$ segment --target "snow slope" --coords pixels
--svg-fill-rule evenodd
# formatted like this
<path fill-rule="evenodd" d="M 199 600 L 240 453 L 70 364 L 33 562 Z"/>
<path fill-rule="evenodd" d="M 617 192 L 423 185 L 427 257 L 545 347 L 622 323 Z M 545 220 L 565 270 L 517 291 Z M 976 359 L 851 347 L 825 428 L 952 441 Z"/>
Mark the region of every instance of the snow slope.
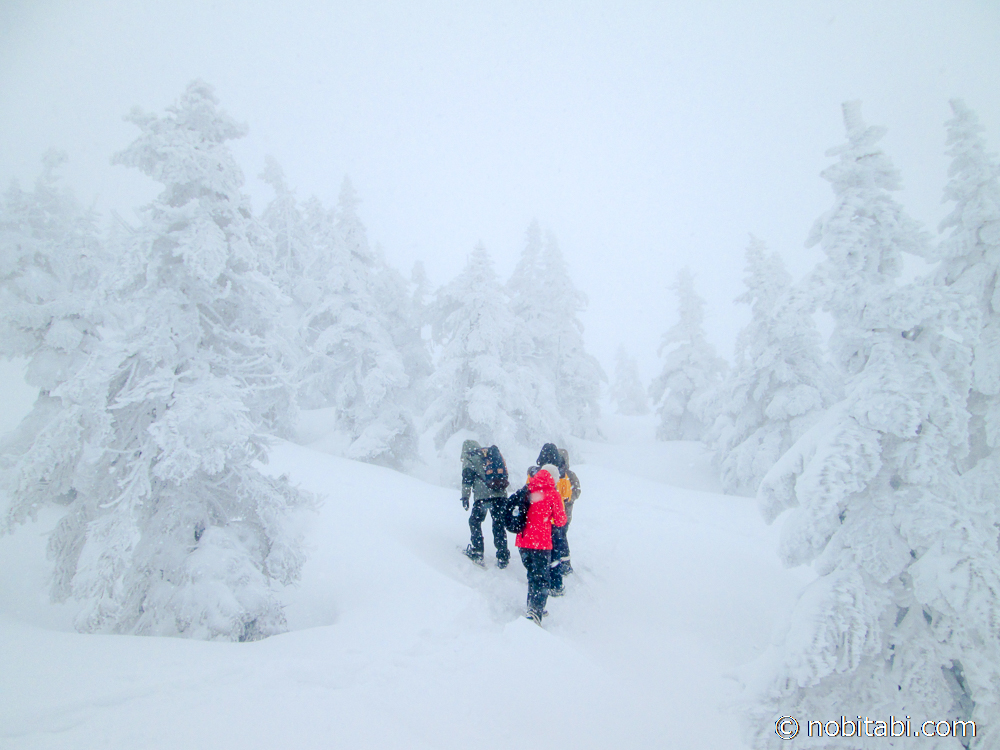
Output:
<path fill-rule="evenodd" d="M 290 443 L 276 444 L 269 468 L 328 498 L 318 511 L 301 516 L 311 549 L 301 585 L 284 593 L 291 633 L 246 644 L 194 642 L 180 639 L 81 635 L 71 629 L 72 607 L 44 603 L 44 534 L 57 520 L 53 513 L 0 540 L 0 748 L 32 748 L 483 748 L 599 748 L 643 746 L 731 750 L 742 747 L 736 715 L 728 705 L 735 687 L 730 675 L 766 645 L 776 617 L 785 612 L 807 573 L 782 570 L 776 556 L 775 531 L 764 526 L 751 499 L 716 495 L 706 453 L 695 443 L 654 443 L 647 420 L 619 420 L 605 428 L 610 442 L 574 445 L 575 467 L 583 486 L 570 534 L 575 569 L 562 599 L 550 599 L 543 629 L 522 618 L 526 589 L 524 570 L 516 556 L 507 570 L 496 569 L 487 532 L 487 570 L 474 567 L 458 551 L 468 542 L 468 526 L 457 491 Z"/>

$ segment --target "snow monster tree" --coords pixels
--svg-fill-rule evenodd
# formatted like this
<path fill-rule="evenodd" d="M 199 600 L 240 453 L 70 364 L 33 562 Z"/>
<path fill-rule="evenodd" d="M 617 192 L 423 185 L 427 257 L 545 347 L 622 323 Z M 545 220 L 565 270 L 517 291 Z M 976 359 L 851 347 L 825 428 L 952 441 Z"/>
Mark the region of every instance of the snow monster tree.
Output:
<path fill-rule="evenodd" d="M 967 395 L 971 384 L 974 337 L 965 336 L 978 313 L 973 299 L 929 282 L 898 283 L 904 253 L 926 254 L 926 237 L 890 195 L 899 187 L 898 173 L 878 145 L 885 129 L 865 126 L 857 102 L 843 105 L 848 142 L 827 152 L 840 160 L 822 172 L 836 193 L 833 207 L 816 222 L 808 244 L 819 244 L 825 255 L 808 281 L 819 302 L 835 319 L 830 349 L 844 378 L 844 394 L 765 476 L 757 495 L 769 522 L 785 510 L 780 553 L 786 565 L 812 564 L 819 577 L 805 588 L 763 667 L 752 679 L 751 741 L 755 748 L 783 747 L 775 731 L 776 717 L 910 717 L 977 721 L 977 738 L 897 738 L 895 747 L 996 747 L 986 736 L 1000 697 L 997 544 L 990 507 L 962 490 L 958 469 L 968 451 Z M 886 743 L 884 727 L 869 727 L 848 746 L 873 749 Z M 803 747 L 829 747 L 844 741 L 802 735 Z"/>
<path fill-rule="evenodd" d="M 308 500 L 284 481 L 263 475 L 258 464 L 267 458 L 265 436 L 286 425 L 291 400 L 270 335 L 278 304 L 278 291 L 259 269 L 262 250 L 247 198 L 240 191 L 244 179 L 224 142 L 246 131 L 218 109 L 212 88 L 196 80 L 162 117 L 134 111 L 128 119 L 140 128 L 140 136 L 114 160 L 139 169 L 165 186 L 159 196 L 141 211 L 142 225 L 123 241 L 123 256 L 103 272 L 104 303 L 108 310 L 85 363 L 51 388 L 45 421 L 5 469 L 5 485 L 13 502 L 9 519 L 23 516 L 18 507 L 39 502 L 36 486 L 69 507 L 50 538 L 49 551 L 57 566 L 52 595 L 58 600 L 73 596 L 86 604 L 76 623 L 80 630 L 250 641 L 283 631 L 287 626 L 272 585 L 297 579 L 304 555 L 287 522 L 288 511 Z"/>

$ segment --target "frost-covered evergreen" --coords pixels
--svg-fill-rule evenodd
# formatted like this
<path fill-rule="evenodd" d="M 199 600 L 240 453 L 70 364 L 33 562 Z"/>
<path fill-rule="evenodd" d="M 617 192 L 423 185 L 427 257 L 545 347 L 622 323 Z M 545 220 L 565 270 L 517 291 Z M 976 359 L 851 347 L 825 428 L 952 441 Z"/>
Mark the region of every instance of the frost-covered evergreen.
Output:
<path fill-rule="evenodd" d="M 607 377 L 596 358 L 587 352 L 583 339 L 584 327 L 578 316 L 587 306 L 587 296 L 575 287 L 570 279 L 567 267 L 555 236 L 548 232 L 542 255 L 542 278 L 547 293 L 541 297 L 548 300 L 541 327 L 536 333 L 536 352 L 540 354 L 543 362 L 547 359 L 552 362 L 557 401 L 562 415 L 568 421 L 571 434 L 589 438 L 597 437 L 600 408 L 601 382 L 607 382 Z"/>
<path fill-rule="evenodd" d="M 716 356 L 714 349 L 707 341 L 703 328 L 705 302 L 695 292 L 690 269 L 684 268 L 678 272 L 676 283 L 672 288 L 677 292 L 679 300 L 679 321 L 664 334 L 658 352 L 664 359 L 663 369 L 650 385 L 649 394 L 661 421 L 657 429 L 657 438 L 661 440 L 699 440 L 703 438 L 709 425 L 698 405 L 720 382 L 726 363 Z"/>
<path fill-rule="evenodd" d="M 973 296 L 979 306 L 981 327 L 974 353 L 973 385 L 968 406 L 972 414 L 970 464 L 994 453 L 1000 442 L 1000 285 L 996 284 L 1000 265 L 1000 166 L 995 155 L 987 152 L 978 118 L 962 101 L 958 99 L 950 101 L 954 116 L 947 124 L 948 154 L 953 158 L 943 199 L 954 203 L 953 211 L 941 222 L 940 231 L 950 230 L 947 237 L 934 249 L 934 259 L 942 259 L 936 279 L 939 283 Z"/>
<path fill-rule="evenodd" d="M 511 296 L 511 305 L 522 333 L 520 337 L 523 343 L 530 346 L 524 353 L 525 359 L 537 370 L 539 378 L 551 384 L 562 417 L 573 434 L 590 438 L 597 434 L 601 382 L 608 379 L 596 359 L 586 351 L 582 337 L 583 327 L 578 314 L 586 308 L 587 297 L 573 285 L 556 238 L 549 232 L 543 245 L 539 223 L 533 220 L 526 233 L 525 247 L 507 287 Z"/>
<path fill-rule="evenodd" d="M 398 320 L 398 310 L 380 308 L 391 285 L 386 269 L 368 245 L 366 230 L 357 213 L 359 201 L 350 181 L 345 177 L 336 213 L 325 209 L 316 200 L 307 204 L 305 215 L 317 249 L 317 259 L 309 271 L 316 288 L 302 314 L 300 341 L 306 350 L 300 374 L 300 400 L 306 408 L 335 406 L 337 423 L 352 441 L 346 454 L 352 458 L 397 466 L 415 454 L 415 429 L 406 404 L 406 389 L 411 383 L 404 360 L 388 327 L 389 319 Z M 405 339 L 400 328 L 396 334 Z"/>
<path fill-rule="evenodd" d="M 261 430 L 273 430 L 288 420 L 290 393 L 278 367 L 279 353 L 269 339 L 270 322 L 278 306 L 278 291 L 258 269 L 262 250 L 247 198 L 240 191 L 244 178 L 224 143 L 246 130 L 219 110 L 212 88 L 196 80 L 162 117 L 135 111 L 128 117 L 142 133 L 115 161 L 136 168 L 165 185 L 155 201 L 141 210 L 142 226 L 129 237 L 124 256 L 107 272 L 105 304 L 117 314 L 113 324 L 105 322 L 85 363 L 50 391 L 46 418 L 4 476 L 14 504 L 8 519 L 19 520 L 24 510 L 50 498 L 69 504 L 68 511 L 50 537 L 49 552 L 55 563 L 54 598 L 76 597 L 86 604 L 76 623 L 81 630 L 241 640 L 260 638 L 286 629 L 283 613 L 271 586 L 297 579 L 304 555 L 287 524 L 287 513 L 306 499 L 285 482 L 263 475 L 258 464 L 267 457 Z"/>
<path fill-rule="evenodd" d="M 462 429 L 471 432 L 481 444 L 509 445 L 515 442 L 527 445 L 550 439 L 559 420 L 558 408 L 549 383 L 539 377 L 537 369 L 525 364 L 522 358 L 523 342 L 518 339 L 518 327 L 489 256 L 481 242 L 471 254 L 466 266 L 459 276 L 439 290 L 433 313 L 434 338 L 441 346 L 438 364 L 431 380 L 437 395 L 428 412 L 429 423 L 436 426 L 435 442 L 438 448 Z"/>
<path fill-rule="evenodd" d="M 44 169 L 32 192 L 25 192 L 14 182 L 0 203 L 0 354 L 28 358 L 27 380 L 41 391 L 30 413 L 0 447 L 0 464 L 4 496 L 0 503 L 0 534 L 33 516 L 46 501 L 69 502 L 73 499 L 72 478 L 82 445 L 79 434 L 91 416 L 76 408 L 63 409 L 64 401 L 58 394 L 59 387 L 76 376 L 92 356 L 102 340 L 102 327 L 115 316 L 103 294 L 102 273 L 111 265 L 100 242 L 92 215 L 80 209 L 71 191 L 59 187 L 57 172 L 66 159 L 64 154 L 50 150 L 43 159 Z"/>
<path fill-rule="evenodd" d="M 266 256 L 269 275 L 292 301 L 307 305 L 315 303 L 319 289 L 314 277 L 317 261 L 313 238 L 293 191 L 287 184 L 283 170 L 273 157 L 267 156 L 265 168 L 259 177 L 273 188 L 275 195 L 262 214 L 262 224 L 271 232 L 266 241 L 272 252 Z"/>
<path fill-rule="evenodd" d="M 25 192 L 13 182 L 0 203 L 0 265 L 0 355 L 30 358 L 27 380 L 46 393 L 73 374 L 85 361 L 103 314 L 98 287 L 103 266 L 109 262 L 99 239 L 93 215 L 81 209 L 72 193 L 58 185 L 58 171 L 67 158 L 62 152 L 50 151 L 43 158 L 44 169 L 32 192 Z"/>
<path fill-rule="evenodd" d="M 791 289 L 791 280 L 778 253 L 766 255 L 764 243 L 752 237 L 746 252 L 747 266 L 743 277 L 748 290 L 734 301 L 751 306 L 751 321 L 737 336 L 735 364 L 716 394 L 717 402 L 712 408 L 720 415 L 708 433 L 716 448 L 715 460 L 725 492 L 753 494 L 767 472 L 831 401 L 832 387 L 828 364 L 823 361 L 811 310 L 799 291 Z"/>
<path fill-rule="evenodd" d="M 531 335 L 542 327 L 542 323 L 537 298 L 542 295 L 544 287 L 541 270 L 542 234 L 540 223 L 534 218 L 526 231 L 524 245 L 517 264 L 506 286 L 510 299 L 510 305 L 515 317 L 525 329 L 525 335 Z"/>
<path fill-rule="evenodd" d="M 629 416 L 634 416 L 648 414 L 650 410 L 646 391 L 641 381 L 636 360 L 627 353 L 624 345 L 620 345 L 617 352 L 616 359 L 615 378 L 610 390 L 611 401 L 616 404 L 618 413 Z"/>
<path fill-rule="evenodd" d="M 427 381 L 433 370 L 429 346 L 422 336 L 423 321 L 426 316 L 423 298 L 427 290 L 418 285 L 427 283 L 418 276 L 415 283 L 408 283 L 401 273 L 387 262 L 381 250 L 377 247 L 373 292 L 375 303 L 384 326 L 401 358 L 410 385 L 403 395 L 403 402 L 412 413 L 422 413 L 427 405 Z"/>
<path fill-rule="evenodd" d="M 783 747 L 773 728 L 777 716 L 905 716 L 974 719 L 984 730 L 998 713 L 1000 662 L 998 655 L 1000 578 L 997 570 L 993 507 L 962 491 L 956 468 L 967 452 L 968 416 L 965 405 L 971 380 L 973 339 L 961 336 L 978 314 L 966 297 L 924 282 L 897 285 L 904 252 L 925 254 L 925 236 L 890 195 L 899 187 L 899 175 L 877 144 L 885 130 L 864 125 L 857 102 L 844 105 L 848 142 L 827 152 L 841 159 L 822 173 L 836 193 L 833 207 L 816 222 L 808 243 L 821 245 L 825 256 L 809 280 L 820 302 L 834 317 L 833 354 L 845 380 L 844 397 L 781 458 L 762 483 L 757 496 L 768 521 L 786 509 L 780 552 L 787 565 L 813 564 L 819 577 L 804 590 L 783 633 L 776 638 L 770 663 L 752 688 L 756 695 L 749 726 L 755 748 Z M 961 747 L 957 740 L 900 739 L 900 747 Z M 863 737 L 852 742 L 858 748 L 880 748 L 887 740 Z M 973 747 L 994 747 L 981 733 Z"/>
<path fill-rule="evenodd" d="M 298 406 L 307 409 L 321 408 L 333 402 L 338 380 L 338 366 L 319 341 L 320 335 L 335 319 L 328 313 L 333 298 L 333 310 L 341 307 L 344 279 L 340 261 L 344 254 L 335 232 L 333 211 L 328 210 L 314 195 L 300 207 L 277 168 L 264 171 L 275 190 L 275 198 L 264 211 L 264 218 L 271 233 L 275 258 L 301 259 L 301 263 L 291 261 L 288 274 L 280 263 L 272 263 L 273 279 L 290 295 L 292 305 L 285 313 L 293 329 L 292 339 L 296 358 L 294 381 Z M 282 237 L 288 240 L 287 250 L 281 251 Z"/>

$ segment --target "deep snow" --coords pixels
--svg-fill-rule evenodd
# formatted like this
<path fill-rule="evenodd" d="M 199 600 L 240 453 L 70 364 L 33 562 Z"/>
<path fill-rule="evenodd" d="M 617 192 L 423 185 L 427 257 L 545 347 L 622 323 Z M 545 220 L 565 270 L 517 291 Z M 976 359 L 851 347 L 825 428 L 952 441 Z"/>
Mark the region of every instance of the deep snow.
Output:
<path fill-rule="evenodd" d="M 436 486 L 393 471 L 336 457 L 319 450 L 334 443 L 313 428 L 307 446 L 276 443 L 268 470 L 289 475 L 306 489 L 327 496 L 318 511 L 300 515 L 311 551 L 300 585 L 283 593 L 291 632 L 256 643 L 233 644 L 144 637 L 80 635 L 71 630 L 73 606 L 45 602 L 45 534 L 58 518 L 53 511 L 0 542 L 0 746 L 13 749 L 224 748 L 558 748 L 663 747 L 733 750 L 743 746 L 733 701 L 735 672 L 765 647 L 775 624 L 811 573 L 781 568 L 776 555 L 776 529 L 764 526 L 752 499 L 719 495 L 706 452 L 695 443 L 656 443 L 652 438 L 653 418 L 613 418 L 605 421 L 606 443 L 580 442 L 573 446 L 574 466 L 583 484 L 570 534 L 576 574 L 567 578 L 567 596 L 550 600 L 542 629 L 523 618 L 527 579 L 516 553 L 508 570 L 496 569 L 487 519 L 487 570 L 475 567 L 459 553 L 469 537 L 457 489 Z"/>

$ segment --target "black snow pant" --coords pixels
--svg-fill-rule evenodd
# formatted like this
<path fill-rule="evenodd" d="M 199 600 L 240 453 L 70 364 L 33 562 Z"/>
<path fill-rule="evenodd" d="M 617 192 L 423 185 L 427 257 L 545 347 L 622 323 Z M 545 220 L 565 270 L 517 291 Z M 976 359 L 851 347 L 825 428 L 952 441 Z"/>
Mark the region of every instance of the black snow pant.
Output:
<path fill-rule="evenodd" d="M 484 539 L 482 531 L 482 524 L 488 511 L 491 515 L 493 538 L 498 562 L 506 564 L 509 560 L 510 555 L 507 542 L 507 534 L 502 517 L 504 509 L 503 502 L 476 499 L 473 504 L 469 519 L 469 524 L 471 532 L 471 543 L 472 551 L 481 558 L 484 554 Z"/>
<path fill-rule="evenodd" d="M 564 575 L 571 566 L 570 559 L 571 555 L 568 542 L 568 530 L 572 521 L 573 506 L 575 501 L 570 501 L 565 503 L 565 509 L 567 516 L 567 524 L 563 528 L 563 536 L 565 543 L 565 547 L 561 552 L 560 556 L 561 560 L 561 564 L 560 568 Z"/>
<path fill-rule="evenodd" d="M 529 611 L 536 614 L 540 617 L 544 610 L 548 595 L 550 576 L 550 550 L 519 548 L 520 555 L 527 572 L 528 586 L 527 607 Z"/>
<path fill-rule="evenodd" d="M 552 538 L 553 548 L 551 552 L 550 563 L 550 588 L 559 591 L 563 586 L 563 562 L 569 562 L 569 549 L 566 534 L 567 526 L 562 527 L 552 526 Z"/>

